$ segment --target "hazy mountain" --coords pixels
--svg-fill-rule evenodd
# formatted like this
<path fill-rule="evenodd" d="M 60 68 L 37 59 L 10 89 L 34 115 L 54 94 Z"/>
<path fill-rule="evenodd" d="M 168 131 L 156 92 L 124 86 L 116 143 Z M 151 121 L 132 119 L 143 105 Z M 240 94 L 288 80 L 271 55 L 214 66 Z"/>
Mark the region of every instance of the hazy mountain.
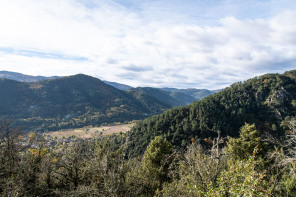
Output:
<path fill-rule="evenodd" d="M 165 88 L 154 88 L 144 87 L 135 88 L 138 90 L 143 91 L 150 96 L 155 98 L 166 104 L 170 105 L 171 107 L 182 106 L 192 103 L 194 101 L 199 100 L 207 96 L 216 92 L 218 91 L 212 91 L 204 89 L 187 89 Z M 25 75 L 20 73 L 7 71 L 0 71 L 0 78 L 4 78 L 14 80 L 21 82 L 33 82 L 51 79 L 56 79 L 61 77 L 58 76 L 47 77 L 41 76 L 37 76 Z M 134 87 L 119 83 L 116 82 L 104 81 L 103 82 L 120 90 L 129 90 L 133 88 L 134 88 Z"/>
<path fill-rule="evenodd" d="M 103 82 L 116 88 L 122 90 L 126 90 L 134 88 L 132 87 L 127 85 L 114 82 L 107 81 L 103 81 Z"/>
<path fill-rule="evenodd" d="M 192 88 L 186 89 L 167 88 L 162 88 L 163 90 L 173 93 L 182 93 L 190 96 L 194 98 L 194 100 L 200 100 L 207 96 L 208 96 L 221 90 L 216 91 L 216 90 L 213 91 L 205 89 L 196 89 Z"/>
<path fill-rule="evenodd" d="M 104 81 L 105 83 L 114 87 L 121 90 L 128 90 L 133 89 L 133 93 L 136 90 L 144 92 L 149 95 L 159 100 L 172 106 L 173 107 L 179 106 L 183 106 L 189 104 L 190 104 L 194 101 L 203 99 L 205 97 L 217 92 L 222 91 L 220 90 L 213 90 L 213 91 L 205 89 L 196 89 L 192 88 L 188 89 L 166 88 L 161 88 L 143 87 L 139 87 L 132 89 L 134 88 L 132 87 L 127 85 L 114 82 Z"/>
<path fill-rule="evenodd" d="M 52 79 L 56 79 L 60 77 L 56 76 L 49 77 L 39 76 L 35 76 L 27 75 L 15 72 L 4 71 L 0 71 L 0 78 L 4 78 L 13 80 L 21 82 L 33 82 L 43 80 Z"/>
<path fill-rule="evenodd" d="M 163 90 L 158 88 L 144 87 L 140 87 L 128 90 L 127 91 L 127 92 L 131 91 L 136 92 L 134 91 L 143 92 L 160 101 L 167 104 L 172 107 L 183 106 L 191 103 L 196 100 L 196 99 L 189 95 L 179 92 L 171 92 Z"/>
<path fill-rule="evenodd" d="M 28 83 L 5 79 L 0 79 L 0 90 L 1 94 L 0 103 L 0 116 L 4 116 L 15 119 L 17 125 L 24 125 L 24 130 L 32 129 L 39 130 L 52 130 L 71 127 L 80 127 L 91 124 L 98 125 L 102 123 L 121 122 L 128 120 L 139 119 L 155 114 L 160 113 L 170 107 L 155 99 L 150 99 L 150 103 L 143 103 L 132 95 L 108 85 L 96 78 L 80 74 L 56 79 Z"/>
<path fill-rule="evenodd" d="M 296 69 L 282 74 L 268 74 L 248 80 L 243 83 L 236 83 L 225 89 L 219 92 L 209 96 L 188 106 L 171 109 L 159 115 L 146 119 L 134 127 L 130 134 L 131 155 L 138 155 L 144 151 L 150 140 L 157 136 L 162 136 L 168 139 L 173 145 L 186 147 L 190 143 L 192 138 L 204 140 L 210 138 L 217 137 L 218 130 L 222 136 L 238 136 L 238 131 L 246 122 L 251 124 L 255 123 L 257 128 L 262 132 L 275 132 L 280 135 L 285 128 L 285 121 L 296 116 Z"/>

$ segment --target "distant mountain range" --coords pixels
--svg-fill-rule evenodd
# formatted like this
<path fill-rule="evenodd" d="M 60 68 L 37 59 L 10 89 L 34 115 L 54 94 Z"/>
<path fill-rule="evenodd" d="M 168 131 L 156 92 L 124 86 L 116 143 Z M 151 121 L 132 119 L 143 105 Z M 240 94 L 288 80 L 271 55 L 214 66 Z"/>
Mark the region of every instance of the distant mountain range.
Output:
<path fill-rule="evenodd" d="M 79 127 L 90 125 L 99 125 L 103 123 L 122 122 L 137 119 L 142 119 L 160 113 L 173 107 L 185 105 L 189 104 L 196 100 L 212 93 L 212 91 L 191 89 L 166 89 L 143 87 L 134 88 L 130 86 L 118 83 L 106 81 L 102 81 L 96 78 L 81 74 L 65 77 L 60 77 L 56 76 L 50 77 L 25 75 L 20 73 L 5 71 L 0 71 L 0 89 L 1 93 L 0 104 L 0 117 L 6 117 L 14 120 L 16 125 L 22 125 L 25 130 L 45 131 Z"/>
<path fill-rule="evenodd" d="M 187 89 L 167 88 L 161 88 L 143 87 L 139 87 L 135 88 L 127 85 L 114 82 L 104 81 L 105 83 L 114 87 L 118 89 L 123 90 L 141 91 L 146 93 L 166 103 L 168 103 L 172 106 L 181 106 L 185 105 L 190 104 L 194 101 L 203 99 L 205 97 L 217 92 L 221 91 L 222 90 L 217 90 L 197 89 L 191 88 Z"/>
<path fill-rule="evenodd" d="M 174 92 L 166 91 L 162 89 L 157 88 L 145 87 L 137 87 L 139 88 L 135 88 L 127 90 L 128 93 L 137 92 L 142 92 L 147 94 L 151 96 L 164 103 L 166 103 L 172 107 L 182 106 L 185 105 L 189 104 L 196 100 L 195 98 L 187 94 L 185 94 L 181 92 Z"/>
<path fill-rule="evenodd" d="M 135 95 L 135 91 L 140 91 L 145 93 L 154 98 L 164 103 L 169 105 L 171 107 L 183 106 L 192 103 L 193 101 L 200 100 L 205 97 L 221 90 L 214 91 L 203 89 L 187 89 L 165 88 L 159 88 L 143 87 L 139 87 L 135 88 L 131 86 L 115 82 L 103 81 L 103 82 L 120 90 L 126 91 Z M 21 73 L 5 71 L 0 71 L 0 78 L 4 78 L 14 80 L 21 82 L 35 82 L 44 80 L 62 78 L 58 76 L 47 77 L 41 76 L 34 76 L 21 74 Z"/>
<path fill-rule="evenodd" d="M 0 116 L 14 119 L 16 125 L 22 125 L 25 130 L 32 130 L 41 131 L 80 127 L 88 125 L 99 125 L 103 123 L 122 122 L 137 119 L 141 119 L 164 111 L 172 107 L 146 94 L 139 98 L 127 92 L 120 90 L 108 85 L 96 78 L 81 74 L 67 77 L 62 77 L 55 79 L 32 82 L 23 82 L 7 79 L 0 79 L 0 90 L 1 94 L 0 101 Z"/>
<path fill-rule="evenodd" d="M 172 94 L 176 94 L 180 93 L 191 96 L 194 100 L 200 100 L 207 96 L 211 95 L 212 94 L 221 91 L 219 90 L 214 90 L 200 89 L 188 88 L 190 89 L 184 89 L 168 88 L 163 88 L 161 89 L 171 93 Z M 190 102 L 191 103 L 194 101 Z"/>
<path fill-rule="evenodd" d="M 129 86 L 127 85 L 114 82 L 106 81 L 104 80 L 103 82 L 116 88 L 122 90 L 126 90 L 134 88 L 131 86 Z"/>
<path fill-rule="evenodd" d="M 4 78 L 13 80 L 21 82 L 32 82 L 44 80 L 51 79 L 56 79 L 60 77 L 56 76 L 49 77 L 39 76 L 35 76 L 27 75 L 15 72 L 5 71 L 0 71 L 0 78 Z"/>

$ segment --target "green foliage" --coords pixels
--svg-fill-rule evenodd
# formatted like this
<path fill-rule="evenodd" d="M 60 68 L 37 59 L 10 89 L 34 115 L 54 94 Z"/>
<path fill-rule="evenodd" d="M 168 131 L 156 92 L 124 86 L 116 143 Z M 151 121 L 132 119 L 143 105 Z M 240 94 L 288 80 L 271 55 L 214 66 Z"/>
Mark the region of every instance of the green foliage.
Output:
<path fill-rule="evenodd" d="M 141 188 L 138 195 L 153 196 L 153 195 L 157 189 L 161 189 L 163 184 L 170 180 L 168 175 L 169 171 L 169 167 L 172 161 L 172 159 L 170 156 L 172 152 L 172 145 L 166 140 L 159 136 L 150 142 L 150 143 L 143 157 L 140 165 L 128 176 L 128 180 L 132 187 L 137 189 Z"/>
<path fill-rule="evenodd" d="M 74 143 L 61 145 L 56 149 L 44 146 L 42 139 L 39 144 L 35 140 L 39 135 L 30 134 L 30 144 L 23 146 L 17 131 L 11 127 L 9 122 L 4 121 L 0 127 L 0 196 L 112 196 L 208 196 L 295 196 L 296 189 L 295 184 L 296 178 L 294 145 L 289 142 L 287 147 L 283 147 L 276 158 L 269 161 L 264 156 L 265 161 L 252 155 L 245 159 L 230 159 L 231 155 L 224 153 L 222 146 L 224 142 L 223 138 L 208 140 L 212 144 L 211 148 L 195 142 L 184 151 L 177 151 L 172 149 L 172 145 L 166 139 L 159 136 L 150 142 L 142 158 L 126 159 L 126 144 L 118 148 L 117 139 L 113 137 L 88 140 L 82 140 L 76 139 Z M 257 139 L 254 125 L 245 125 L 241 130 L 241 136 L 235 142 L 232 140 L 233 147 L 240 143 L 250 142 L 249 139 Z M 263 169 L 261 165 L 266 161 L 270 163 L 269 167 Z M 289 140 L 295 138 L 290 134 L 286 136 Z M 254 148 L 255 154 L 258 146 Z"/>
<path fill-rule="evenodd" d="M 271 131 L 274 128 L 273 132 L 283 136 L 283 128 L 280 126 L 282 121 L 287 117 L 296 116 L 296 109 L 292 102 L 296 99 L 296 94 L 295 90 L 296 86 L 296 76 L 295 71 L 290 71 L 283 74 L 268 74 L 248 80 L 243 83 L 236 83 L 225 89 L 215 94 L 209 96 L 188 106 L 175 108 L 147 119 L 135 126 L 130 133 L 132 141 L 129 146 L 130 152 L 130 156 L 136 156 L 143 153 L 151 140 L 156 136 L 165 136 L 172 145 L 184 148 L 189 144 L 192 138 L 204 140 L 205 139 L 217 137 L 217 130 L 221 131 L 221 136 L 224 137 L 228 136 L 235 137 L 239 136 L 239 130 L 245 123 L 252 124 L 256 124 L 258 130 L 262 133 Z"/>
<path fill-rule="evenodd" d="M 248 158 L 253 155 L 255 148 L 256 150 L 256 155 L 262 155 L 264 150 L 264 145 L 261 139 L 259 131 L 256 129 L 255 124 L 249 125 L 250 124 L 245 124 L 240 130 L 240 137 L 238 138 L 233 138 L 229 137 L 228 139 L 227 146 L 227 151 L 230 156 L 235 160 L 243 160 Z"/>
<path fill-rule="evenodd" d="M 123 136 L 115 135 L 110 137 L 86 140 L 77 140 L 70 144 L 61 145 L 56 149 L 44 146 L 42 142 L 38 144 L 33 140 L 37 137 L 32 134 L 26 143 L 21 142 L 17 130 L 12 128 L 9 121 L 4 121 L 0 126 L 0 196 L 158 196 L 295 196 L 296 186 L 295 166 L 296 156 L 295 146 L 296 136 L 295 108 L 293 104 L 296 94 L 295 89 L 296 71 L 291 71 L 280 75 L 266 75 L 249 80 L 243 83 L 236 83 L 230 88 L 208 97 L 189 106 L 176 108 L 155 116 L 140 123 L 129 133 Z M 267 147 L 263 144 L 261 135 L 262 131 L 269 131 L 274 136 L 280 135 L 269 144 L 275 145 L 275 152 L 269 149 L 270 155 L 265 152 Z M 226 155 L 223 150 L 223 139 L 229 135 Z M 107 116 L 113 117 L 111 112 L 119 108 L 107 109 Z M 212 138 L 217 135 L 217 129 L 223 138 Z M 42 96 L 45 100 L 47 91 L 43 90 Z M 79 120 L 72 118 L 73 124 L 77 124 Z M 79 91 L 69 90 L 77 95 Z M 184 149 L 173 150 L 179 146 Z M 74 97 L 81 101 L 83 97 Z M 285 127 L 281 128 L 281 121 Z"/>
<path fill-rule="evenodd" d="M 230 163 L 228 166 L 228 170 L 223 171 L 220 175 L 216 183 L 211 185 L 212 187 L 207 191 L 206 196 L 271 196 L 270 186 L 268 180 L 266 180 L 266 172 L 258 172 L 256 168 L 257 164 L 255 158 L 251 155 L 248 160 L 238 160 L 234 163 Z"/>
<path fill-rule="evenodd" d="M 158 100 L 154 93 L 154 92 L 150 94 L 142 90 L 142 88 L 136 88 L 128 90 L 126 92 L 131 95 L 137 100 L 141 103 L 148 109 L 152 112 L 155 113 L 159 113 L 164 111 L 164 109 L 167 109 L 172 108 L 172 107 L 167 100 L 161 101 L 163 100 Z M 156 91 L 158 90 L 156 89 L 155 89 Z"/>
<path fill-rule="evenodd" d="M 295 164 L 296 158 L 296 154 L 295 150 L 296 144 L 296 122 L 295 118 L 289 118 L 288 122 L 287 122 L 289 129 L 286 133 L 286 135 L 281 138 L 275 138 L 272 136 L 268 139 L 275 144 L 274 150 L 270 150 L 269 157 L 273 162 L 273 167 L 271 173 L 274 180 L 273 189 L 275 195 L 282 196 L 296 196 L 296 162 Z"/>
<path fill-rule="evenodd" d="M 162 139 L 162 137 L 158 136 L 153 140 L 152 140 L 148 146 L 143 158 L 143 164 L 144 168 L 147 167 L 159 167 L 162 160 L 163 160 L 164 156 L 170 153 L 171 153 L 172 146 L 166 139 Z"/>
<path fill-rule="evenodd" d="M 296 174 L 295 163 L 294 163 L 285 171 L 281 178 L 278 186 L 278 190 L 279 194 L 284 195 L 282 196 L 287 196 L 292 197 L 296 195 Z"/>
<path fill-rule="evenodd" d="M 185 154 L 181 153 L 177 162 L 177 167 L 175 171 L 171 172 L 171 176 L 175 179 L 170 183 L 165 183 L 162 191 L 158 193 L 158 196 L 204 196 L 212 186 L 211 184 L 216 182 L 218 177 L 222 170 L 226 168 L 226 158 L 219 146 L 222 141 L 218 139 L 214 140 L 214 143 L 210 151 L 205 151 L 200 144 L 194 145 L 196 144 L 191 145 L 187 150 Z"/>
<path fill-rule="evenodd" d="M 145 177 L 149 179 L 154 188 L 159 188 L 164 182 L 168 180 L 168 168 L 169 162 L 167 156 L 171 153 L 172 149 L 172 145 L 165 139 L 163 139 L 159 136 L 152 140 L 149 144 L 145 153 L 142 160 L 142 169 Z"/>

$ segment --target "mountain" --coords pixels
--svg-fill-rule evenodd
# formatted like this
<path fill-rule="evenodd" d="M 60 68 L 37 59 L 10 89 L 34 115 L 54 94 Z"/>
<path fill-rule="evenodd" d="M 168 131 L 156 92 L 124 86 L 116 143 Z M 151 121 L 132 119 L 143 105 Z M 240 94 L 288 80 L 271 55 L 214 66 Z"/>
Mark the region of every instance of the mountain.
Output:
<path fill-rule="evenodd" d="M 136 92 L 136 91 L 148 94 L 149 95 L 162 102 L 167 104 L 172 107 L 183 106 L 191 103 L 196 100 L 192 96 L 184 94 L 180 92 L 169 92 L 158 88 L 144 87 L 137 87 L 139 88 L 135 88 L 125 91 L 128 92 Z"/>
<path fill-rule="evenodd" d="M 163 110 L 172 108 L 172 106 L 165 101 L 166 102 L 162 102 L 162 101 L 157 99 L 154 95 L 151 95 L 147 93 L 144 91 L 139 90 L 138 88 L 133 88 L 135 89 L 131 89 L 124 91 L 127 93 L 131 95 L 136 99 L 142 103 L 142 104 L 148 108 L 153 111 L 158 109 L 162 109 Z"/>
<path fill-rule="evenodd" d="M 194 101 L 203 99 L 203 98 L 212 94 L 221 91 L 219 90 L 215 90 L 213 91 L 205 89 L 193 89 L 195 88 L 187 89 L 165 88 L 140 87 L 134 88 L 130 86 L 127 85 L 114 82 L 104 81 L 105 83 L 114 87 L 121 90 L 126 90 L 128 93 L 131 88 L 133 93 L 136 91 L 144 92 L 152 97 L 153 97 L 163 102 L 168 104 L 172 107 L 183 106 L 189 104 L 190 104 Z"/>
<path fill-rule="evenodd" d="M 205 89 L 196 89 L 192 88 L 186 89 L 167 88 L 163 88 L 161 89 L 169 92 L 173 94 L 182 93 L 186 95 L 188 95 L 194 98 L 194 101 L 203 99 L 204 98 L 207 96 L 208 96 L 221 90 L 215 90 L 213 91 Z"/>
<path fill-rule="evenodd" d="M 51 79 L 55 79 L 60 78 L 57 76 L 47 77 L 41 76 L 37 76 L 25 75 L 20 73 L 14 72 L 4 71 L 0 71 L 0 78 L 4 78 L 13 80 L 21 82 L 32 82 L 44 80 Z"/>
<path fill-rule="evenodd" d="M 246 123 L 255 124 L 258 129 L 262 132 L 273 132 L 279 135 L 283 134 L 285 129 L 285 121 L 296 115 L 296 69 L 282 74 L 268 74 L 250 79 L 244 82 L 234 83 L 229 87 L 217 93 L 211 95 L 190 105 L 171 109 L 161 114 L 146 119 L 134 127 L 129 134 L 129 146 L 130 156 L 135 156 L 143 153 L 150 141 L 156 136 L 163 136 L 175 146 L 181 147 L 185 147 L 193 140 L 197 140 L 208 141 L 220 133 L 222 137 L 229 136 L 238 136 L 239 129 Z"/>
<path fill-rule="evenodd" d="M 126 90 L 134 88 L 132 87 L 127 85 L 114 82 L 107 81 L 103 81 L 103 82 L 116 88 L 122 90 Z"/>
<path fill-rule="evenodd" d="M 138 87 L 131 92 L 138 90 L 145 93 L 154 98 L 159 100 L 164 103 L 169 105 L 172 107 L 182 106 L 190 104 L 194 101 L 199 100 L 207 96 L 216 92 L 217 91 L 212 91 L 204 89 L 187 89 L 165 88 L 156 88 L 142 87 Z M 0 78 L 4 78 L 13 80 L 21 82 L 33 82 L 51 79 L 56 79 L 61 77 L 58 76 L 47 77 L 41 76 L 37 76 L 25 75 L 20 73 L 7 71 L 0 71 Z M 135 88 L 127 85 L 114 82 L 107 81 L 103 81 L 103 82 L 120 90 L 129 90 Z"/>
<path fill-rule="evenodd" d="M 149 103 L 143 103 L 132 95 L 108 85 L 96 78 L 80 74 L 72 76 L 34 82 L 20 82 L 8 79 L 0 79 L 0 90 L 1 94 L 0 101 L 0 116 L 14 119 L 16 125 L 23 125 L 24 130 L 34 130 L 38 131 L 51 130 L 80 127 L 88 125 L 99 125 L 103 123 L 120 122 L 136 119 L 142 119 L 150 115 L 160 113 L 170 107 L 155 99 L 151 98 L 147 94 L 147 99 L 151 99 Z"/>

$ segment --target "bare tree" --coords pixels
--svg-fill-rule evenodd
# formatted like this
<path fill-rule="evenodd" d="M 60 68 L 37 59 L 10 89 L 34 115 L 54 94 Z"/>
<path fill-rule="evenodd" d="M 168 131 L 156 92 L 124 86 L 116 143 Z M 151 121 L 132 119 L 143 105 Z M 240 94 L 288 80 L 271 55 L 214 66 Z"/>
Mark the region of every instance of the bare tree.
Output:
<path fill-rule="evenodd" d="M 21 143 L 21 137 L 19 129 L 11 127 L 12 121 L 4 118 L 0 124 L 0 193 L 5 196 L 16 196 L 20 195 L 21 186 L 19 174 L 18 172 L 21 161 L 20 153 L 30 146 L 30 143 L 25 145 Z"/>

